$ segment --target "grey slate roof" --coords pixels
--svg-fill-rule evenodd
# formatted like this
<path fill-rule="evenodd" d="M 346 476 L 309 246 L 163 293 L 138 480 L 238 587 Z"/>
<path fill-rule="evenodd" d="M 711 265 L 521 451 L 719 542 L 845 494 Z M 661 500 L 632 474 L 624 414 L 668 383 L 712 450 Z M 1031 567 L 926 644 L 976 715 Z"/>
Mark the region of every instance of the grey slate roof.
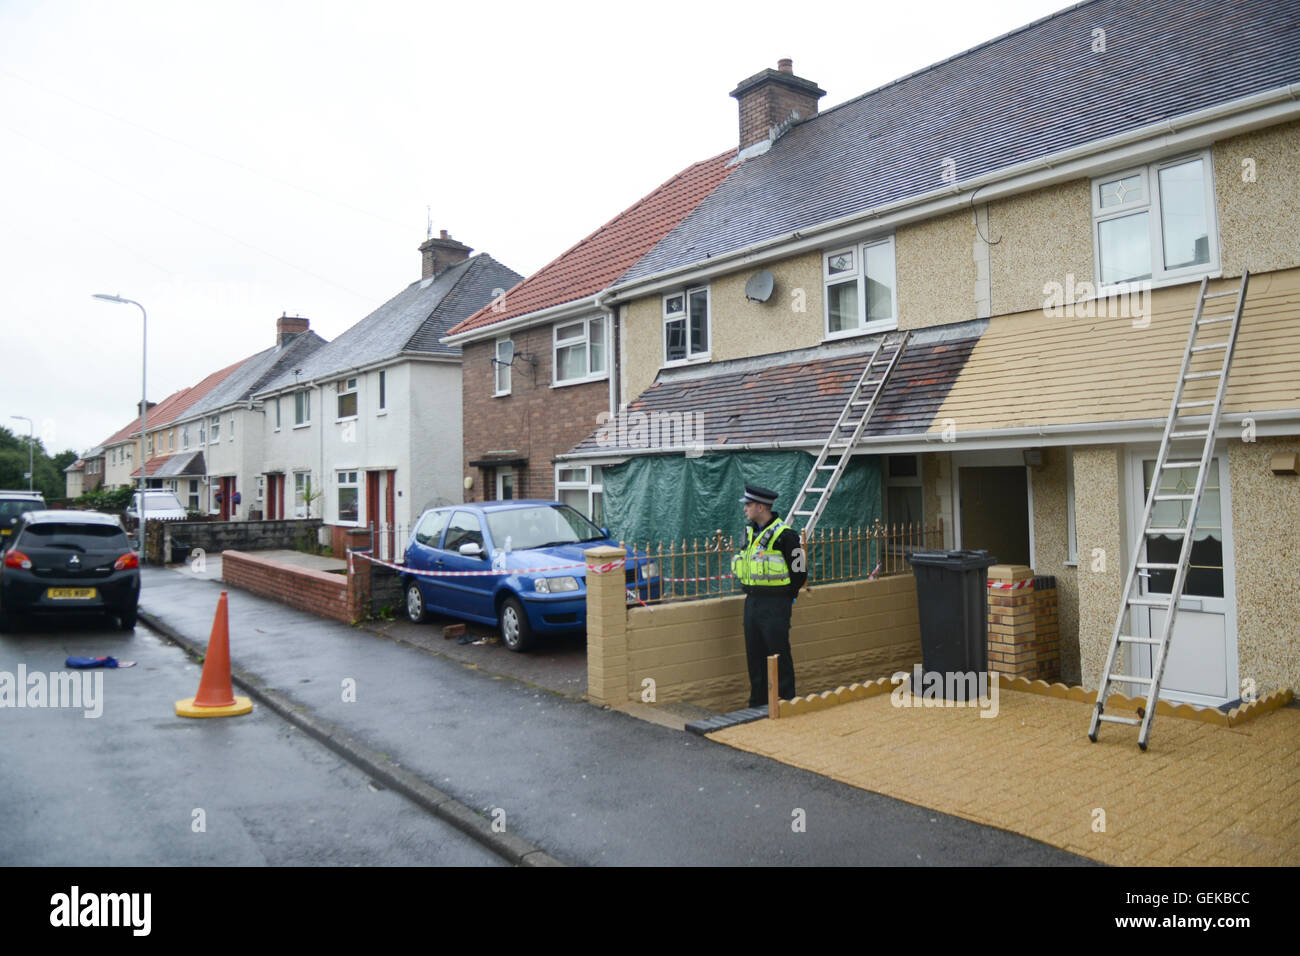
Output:
<path fill-rule="evenodd" d="M 1300 4 L 1293 0 L 1094 0 L 1063 11 L 828 110 L 792 128 L 763 155 L 745 161 L 618 281 L 625 281 L 692 264 L 767 239 L 941 188 L 944 158 L 955 161 L 957 183 L 1054 152 L 1300 80 Z M 1093 52 L 1094 29 L 1105 30 L 1105 52 Z"/>
<path fill-rule="evenodd" d="M 292 375 L 292 369 L 301 366 L 314 353 L 326 345 L 327 341 L 314 332 L 309 330 L 294 336 L 284 347 L 272 347 L 249 358 L 194 405 L 179 416 L 177 420 L 183 420 L 216 410 L 236 402 L 246 401 L 263 388 L 266 383 L 287 373 Z"/>
<path fill-rule="evenodd" d="M 707 452 L 731 451 L 747 443 L 820 444 L 830 433 L 879 337 L 868 337 L 838 344 L 660 371 L 653 385 L 627 406 L 627 414 L 682 416 L 703 415 L 703 434 L 692 437 Z M 863 437 L 914 436 L 926 432 L 989 322 L 985 319 L 914 331 Z M 596 430 L 570 451 L 577 454 L 644 454 L 646 446 L 602 444 Z M 660 425 L 660 439 L 670 444 L 681 436 L 676 430 L 667 438 Z M 681 418 L 687 428 L 699 419 Z M 628 436 L 636 420 L 628 419 Z M 675 417 L 657 421 L 675 423 Z"/>
<path fill-rule="evenodd" d="M 460 347 L 442 345 L 439 340 L 450 328 L 489 303 L 496 294 L 515 285 L 522 277 L 483 252 L 429 277 L 415 282 L 296 366 L 287 369 L 258 387 L 263 392 L 293 386 L 295 382 L 321 378 L 404 353 L 460 356 Z M 292 368 L 300 368 L 296 379 Z"/>

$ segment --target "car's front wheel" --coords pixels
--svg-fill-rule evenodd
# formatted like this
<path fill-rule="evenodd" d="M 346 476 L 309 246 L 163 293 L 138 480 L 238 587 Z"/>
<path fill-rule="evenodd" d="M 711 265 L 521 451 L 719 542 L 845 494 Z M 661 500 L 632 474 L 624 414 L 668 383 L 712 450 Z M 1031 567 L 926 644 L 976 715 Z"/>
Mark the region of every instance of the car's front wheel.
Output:
<path fill-rule="evenodd" d="M 407 584 L 406 591 L 406 607 L 408 618 L 412 623 L 418 624 L 427 622 L 429 618 L 427 609 L 423 595 L 417 582 L 411 579 Z"/>
<path fill-rule="evenodd" d="M 526 612 L 519 599 L 512 596 L 506 598 L 501 607 L 499 615 L 499 628 L 503 643 L 511 651 L 520 652 L 528 650 L 533 645 L 533 634 Z"/>

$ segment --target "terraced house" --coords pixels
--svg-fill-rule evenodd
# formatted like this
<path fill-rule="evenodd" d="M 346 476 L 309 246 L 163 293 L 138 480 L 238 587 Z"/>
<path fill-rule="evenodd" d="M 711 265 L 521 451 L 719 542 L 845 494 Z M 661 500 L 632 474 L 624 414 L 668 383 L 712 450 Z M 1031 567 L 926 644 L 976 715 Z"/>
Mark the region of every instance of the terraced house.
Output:
<path fill-rule="evenodd" d="M 1300 617 L 1300 561 L 1289 532 L 1300 520 L 1300 163 L 1300 7 L 1280 0 L 1228 5 L 1207 0 L 1095 0 L 1068 9 L 831 108 L 820 109 L 823 91 L 784 62 L 740 82 L 738 160 L 720 183 L 609 288 L 600 302 L 615 313 L 617 402 L 631 415 L 702 415 L 701 455 L 669 442 L 646 448 L 622 432 L 593 432 L 557 459 L 558 469 L 600 469 L 607 522 L 635 528 L 708 525 L 707 499 L 735 501 L 743 481 L 766 481 L 789 501 L 812 460 L 807 453 L 793 465 L 776 456 L 819 450 L 876 343 L 889 332 L 909 331 L 911 338 L 856 451 L 874 480 L 835 493 L 854 498 L 859 517 L 943 522 L 949 547 L 987 548 L 1002 560 L 1055 576 L 1060 595 L 1061 679 L 1096 687 L 1144 506 L 1201 288 L 1234 295 L 1251 273 L 1216 445 L 1195 527 L 1190 571 L 1163 686 L 1165 697 L 1215 705 L 1300 682 L 1294 622 Z M 1167 467 L 1157 477 L 1172 496 L 1193 480 L 1191 468 Z M 1174 536 L 1152 535 L 1146 550 L 1149 562 L 1179 546 Z M 646 489 L 670 487 L 680 500 L 667 515 Z M 1150 571 L 1142 593 L 1169 592 L 1169 573 Z M 1137 625 L 1151 634 L 1164 619 L 1154 600 Z M 1203 381 L 1183 394 L 1188 402 L 1208 400 Z M 1131 665 L 1140 673 L 1151 661 L 1137 648 Z M 1184 502 L 1161 503 L 1174 523 Z"/>

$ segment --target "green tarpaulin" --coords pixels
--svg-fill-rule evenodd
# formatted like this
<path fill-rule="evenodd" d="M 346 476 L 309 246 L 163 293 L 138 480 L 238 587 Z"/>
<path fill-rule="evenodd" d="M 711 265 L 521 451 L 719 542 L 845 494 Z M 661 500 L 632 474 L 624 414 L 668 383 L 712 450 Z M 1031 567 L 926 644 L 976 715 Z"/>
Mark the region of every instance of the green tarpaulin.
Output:
<path fill-rule="evenodd" d="M 602 469 L 603 485 L 604 523 L 611 528 L 614 538 L 641 546 L 646 542 L 667 543 L 713 535 L 718 528 L 728 535 L 742 535 L 745 522 L 740 502 L 745 484 L 758 484 L 780 493 L 774 511 L 785 517 L 815 460 L 813 455 L 799 451 L 715 453 L 691 459 L 681 455 L 648 455 Z M 879 457 L 859 456 L 852 458 L 819 522 L 820 529 L 869 526 L 881 517 L 881 485 Z"/>

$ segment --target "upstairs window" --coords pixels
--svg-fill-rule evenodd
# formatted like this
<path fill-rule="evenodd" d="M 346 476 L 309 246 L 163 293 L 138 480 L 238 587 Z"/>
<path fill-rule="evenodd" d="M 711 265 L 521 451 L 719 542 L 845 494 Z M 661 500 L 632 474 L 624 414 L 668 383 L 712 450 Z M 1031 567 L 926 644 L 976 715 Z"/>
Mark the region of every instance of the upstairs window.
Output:
<path fill-rule="evenodd" d="M 308 425 L 311 420 L 311 404 L 310 400 L 311 396 L 310 391 L 306 390 L 302 390 L 295 393 L 294 397 L 295 401 L 295 426 Z"/>
<path fill-rule="evenodd" d="M 357 378 L 348 378 L 339 382 L 337 389 L 337 416 L 339 420 L 356 417 L 357 413 Z"/>
<path fill-rule="evenodd" d="M 378 409 L 383 410 L 387 408 L 386 397 L 386 370 L 381 370 L 378 374 Z"/>
<path fill-rule="evenodd" d="M 1208 153 L 1132 169 L 1093 180 L 1092 189 L 1096 277 L 1102 287 L 1137 281 L 1157 281 L 1204 275 L 1219 266 L 1210 167 Z"/>
<path fill-rule="evenodd" d="M 895 257 L 894 237 L 890 237 L 836 250 L 824 255 L 825 311 L 825 333 L 828 338 L 863 333 L 891 330 L 897 327 Z"/>
<path fill-rule="evenodd" d="M 212 415 L 209 421 L 209 431 L 208 438 L 210 445 L 219 442 L 220 422 L 219 415 Z"/>
<path fill-rule="evenodd" d="M 281 427 L 281 399 L 277 396 L 274 400 L 275 430 L 279 431 Z"/>
<path fill-rule="evenodd" d="M 693 288 L 663 296 L 664 350 L 664 363 L 668 364 L 708 358 L 710 342 L 709 294 L 707 288 Z"/>
<path fill-rule="evenodd" d="M 514 346 L 509 338 L 496 339 L 494 347 L 494 356 L 496 360 L 492 363 L 494 370 L 494 396 L 508 395 L 511 391 L 511 366 L 504 363 L 507 345 Z"/>
<path fill-rule="evenodd" d="M 604 377 L 607 367 L 605 325 L 604 316 L 554 326 L 554 366 L 556 384 L 580 381 Z"/>

